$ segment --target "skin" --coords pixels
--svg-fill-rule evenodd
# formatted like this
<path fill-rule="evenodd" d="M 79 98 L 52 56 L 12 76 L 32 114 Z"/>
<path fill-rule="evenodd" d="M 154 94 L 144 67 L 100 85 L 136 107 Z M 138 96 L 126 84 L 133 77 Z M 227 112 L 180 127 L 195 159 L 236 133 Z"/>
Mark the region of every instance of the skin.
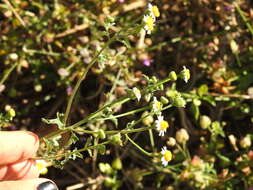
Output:
<path fill-rule="evenodd" d="M 30 158 L 35 156 L 39 146 L 39 140 L 38 136 L 31 132 L 23 131 L 18 131 L 8 132 L 0 131 L 0 189 L 17 190 L 36 190 L 37 186 L 42 183 L 50 180 L 43 178 L 39 178 L 39 173 L 35 165 L 35 161 Z"/>

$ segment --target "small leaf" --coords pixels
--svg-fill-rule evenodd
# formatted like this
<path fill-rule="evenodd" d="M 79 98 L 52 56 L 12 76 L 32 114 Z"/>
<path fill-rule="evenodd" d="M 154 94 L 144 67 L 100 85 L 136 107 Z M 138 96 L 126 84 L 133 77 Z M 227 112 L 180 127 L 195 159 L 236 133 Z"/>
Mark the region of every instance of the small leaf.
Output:
<path fill-rule="evenodd" d="M 57 118 L 53 119 L 48 119 L 42 118 L 42 121 L 47 124 L 55 124 L 59 127 L 58 128 L 62 130 L 66 128 L 65 127 L 63 120 L 64 120 L 64 114 L 60 113 L 57 112 Z"/>

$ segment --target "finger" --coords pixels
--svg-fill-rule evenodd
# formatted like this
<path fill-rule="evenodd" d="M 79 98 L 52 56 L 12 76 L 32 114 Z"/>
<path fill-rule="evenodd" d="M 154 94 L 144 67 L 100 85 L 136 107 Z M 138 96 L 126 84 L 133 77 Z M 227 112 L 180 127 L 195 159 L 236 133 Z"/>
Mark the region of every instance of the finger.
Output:
<path fill-rule="evenodd" d="M 0 182 L 0 189 L 3 190 L 58 190 L 57 186 L 53 182 L 48 180 L 49 179 L 41 178 L 36 178 L 38 179 L 31 180 L 13 181 L 8 181 Z"/>
<path fill-rule="evenodd" d="M 0 131 L 0 165 L 9 164 L 19 162 L 35 156 L 37 150 L 39 145 L 39 141 L 38 137 L 34 133 L 26 131 L 16 131 L 8 132 Z"/>
<path fill-rule="evenodd" d="M 32 179 L 36 178 L 39 176 L 39 172 L 37 168 L 36 169 L 36 164 L 34 160 L 27 160 L 13 164 L 8 165 L 0 166 L 0 181 L 3 180 L 17 180 Z"/>

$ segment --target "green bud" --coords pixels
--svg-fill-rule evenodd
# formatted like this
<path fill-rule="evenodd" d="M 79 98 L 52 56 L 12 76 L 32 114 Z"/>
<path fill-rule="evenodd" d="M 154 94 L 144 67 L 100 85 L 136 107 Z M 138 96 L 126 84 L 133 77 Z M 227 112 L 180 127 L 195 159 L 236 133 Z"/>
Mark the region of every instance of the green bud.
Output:
<path fill-rule="evenodd" d="M 12 108 L 8 110 L 8 116 L 9 114 L 11 118 L 15 117 L 16 114 L 14 109 Z"/>
<path fill-rule="evenodd" d="M 122 163 L 120 159 L 121 158 L 117 158 L 113 160 L 112 164 L 112 168 L 116 169 L 117 170 L 121 170 L 122 168 Z"/>
<path fill-rule="evenodd" d="M 104 183 L 105 187 L 109 188 L 114 186 L 116 182 L 116 180 L 115 179 L 110 177 L 106 177 L 104 181 Z"/>
<path fill-rule="evenodd" d="M 172 81 L 176 81 L 177 79 L 177 75 L 175 71 L 171 71 L 169 74 L 169 79 Z"/>
<path fill-rule="evenodd" d="M 109 175 L 113 173 L 113 170 L 111 166 L 107 163 L 99 163 L 99 169 L 101 172 L 106 174 Z"/>
<path fill-rule="evenodd" d="M 204 115 L 200 116 L 200 118 L 199 123 L 201 128 L 203 129 L 207 129 L 211 124 L 212 123 L 210 118 L 208 116 Z"/>
<path fill-rule="evenodd" d="M 122 146 L 123 144 L 121 138 L 121 134 L 119 133 L 117 134 L 116 134 L 112 136 L 111 137 L 111 141 L 115 144 Z"/>
<path fill-rule="evenodd" d="M 251 137 L 248 135 L 247 135 L 242 139 L 240 141 L 240 145 L 242 148 L 246 148 L 250 147 L 252 143 L 251 142 Z"/>
<path fill-rule="evenodd" d="M 198 99 L 193 99 L 193 104 L 196 106 L 200 106 L 201 105 L 201 101 Z"/>
<path fill-rule="evenodd" d="M 169 102 L 169 101 L 166 97 L 162 96 L 160 98 L 160 102 L 162 102 L 162 104 L 168 104 Z"/>
<path fill-rule="evenodd" d="M 173 101 L 173 105 L 177 107 L 185 107 L 186 103 L 186 102 L 181 96 L 177 96 L 175 97 L 174 97 Z"/>
<path fill-rule="evenodd" d="M 105 154 L 106 150 L 106 146 L 104 145 L 99 145 L 97 148 L 98 152 L 103 155 Z"/>
<path fill-rule="evenodd" d="M 151 79 L 153 83 L 157 83 L 158 81 L 158 79 L 154 76 L 153 75 Z"/>
<path fill-rule="evenodd" d="M 145 117 L 142 121 L 143 124 L 147 126 L 151 125 L 154 121 L 154 119 L 152 115 L 148 115 L 149 113 L 150 112 L 147 111 L 143 112 L 142 117 Z"/>
<path fill-rule="evenodd" d="M 176 132 L 176 138 L 177 142 L 182 144 L 186 143 L 189 139 L 189 135 L 187 131 L 183 128 L 179 130 Z"/>
<path fill-rule="evenodd" d="M 98 137 L 101 139 L 105 139 L 106 137 L 106 135 L 103 129 L 99 129 L 98 133 Z"/>
<path fill-rule="evenodd" d="M 145 94 L 144 97 L 145 101 L 148 102 L 151 100 L 152 95 L 150 94 Z"/>
<path fill-rule="evenodd" d="M 41 84 L 37 84 L 34 86 L 34 90 L 37 92 L 41 92 L 42 90 L 42 85 Z"/>

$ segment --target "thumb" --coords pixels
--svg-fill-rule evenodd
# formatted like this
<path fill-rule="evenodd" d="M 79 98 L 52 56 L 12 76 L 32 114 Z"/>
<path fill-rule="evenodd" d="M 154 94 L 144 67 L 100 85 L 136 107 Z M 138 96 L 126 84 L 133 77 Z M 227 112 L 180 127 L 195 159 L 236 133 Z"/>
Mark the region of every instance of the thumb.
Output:
<path fill-rule="evenodd" d="M 0 182 L 0 190 L 58 190 L 57 185 L 56 187 L 55 183 L 47 179 L 43 178 L 39 178 L 31 180 L 11 181 L 6 181 Z"/>

